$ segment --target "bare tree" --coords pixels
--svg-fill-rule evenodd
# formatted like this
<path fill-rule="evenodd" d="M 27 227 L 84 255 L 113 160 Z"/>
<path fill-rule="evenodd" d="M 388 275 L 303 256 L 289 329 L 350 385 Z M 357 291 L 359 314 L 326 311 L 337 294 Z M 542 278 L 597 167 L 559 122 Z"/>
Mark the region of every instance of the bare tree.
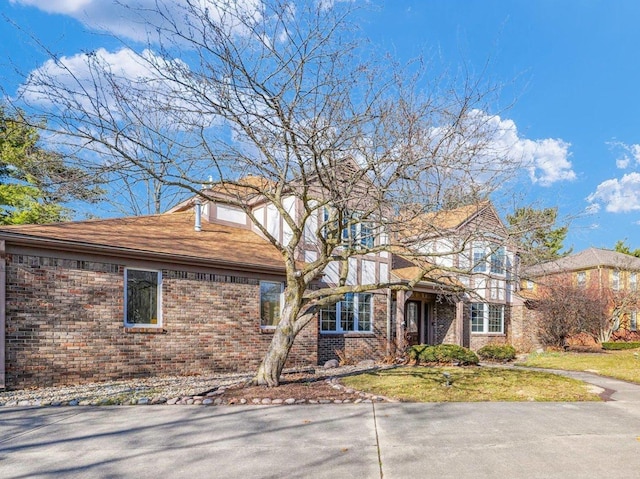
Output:
<path fill-rule="evenodd" d="M 277 0 L 246 5 L 229 1 L 205 8 L 206 2 L 186 0 L 179 16 L 158 1 L 151 12 L 139 11 L 149 30 L 150 45 L 141 53 L 127 52 L 146 74 L 134 80 L 123 78 L 96 53 L 86 56 L 87 76 L 79 76 L 59 58 L 30 76 L 22 89 L 22 99 L 39 107 L 49 126 L 51 138 L 80 160 L 104 173 L 149 178 L 159 185 L 206 197 L 200 186 L 212 174 L 218 192 L 244 210 L 262 234 L 281 252 L 286 272 L 283 309 L 270 346 L 255 378 L 255 383 L 276 386 L 295 337 L 323 308 L 342 299 L 345 294 L 391 288 L 410 288 L 426 277 L 438 282 L 473 267 L 445 261 L 465 249 L 480 232 L 468 230 L 445 251 L 427 247 L 430 240 L 450 232 L 432 216 L 445 205 L 466 204 L 487 198 L 523 165 L 495 146 L 498 125 L 487 112 L 496 90 L 465 74 L 446 74 L 437 78 L 425 75 L 429 70 L 419 61 L 403 69 L 383 59 L 361 59 L 364 51 L 350 20 L 352 2 L 304 2 L 300 5 Z M 353 268 L 351 259 L 382 251 L 403 253 L 417 265 L 411 281 L 394 283 L 385 278 L 370 284 L 354 284 L 349 278 Z M 276 235 L 262 224 L 251 205 L 266 201 L 276 209 L 286 225 L 286 234 Z M 314 261 L 299 262 L 309 228 L 317 239 Z M 330 265 L 340 265 L 336 285 L 317 281 Z M 292 197 L 299 207 L 291 210 Z"/>
<path fill-rule="evenodd" d="M 539 298 L 535 302 L 535 308 L 538 314 L 538 336 L 542 344 L 549 346 L 560 347 L 566 346 L 568 339 L 580 333 L 587 333 L 596 340 L 600 339 L 603 330 L 607 329 L 610 322 L 607 299 L 598 289 L 597 285 L 585 286 L 576 285 L 568 274 L 549 278 L 544 284 L 538 285 L 541 290 Z"/>

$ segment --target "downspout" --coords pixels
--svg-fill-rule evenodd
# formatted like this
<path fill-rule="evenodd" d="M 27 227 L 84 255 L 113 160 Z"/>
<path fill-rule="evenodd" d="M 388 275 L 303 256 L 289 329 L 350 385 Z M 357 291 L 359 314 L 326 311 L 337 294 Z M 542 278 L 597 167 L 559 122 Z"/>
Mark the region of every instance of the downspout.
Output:
<path fill-rule="evenodd" d="M 463 301 L 456 301 L 456 319 L 458 334 L 458 344 L 464 347 L 464 323 L 463 319 L 464 315 L 464 305 Z"/>
<path fill-rule="evenodd" d="M 6 336 L 6 254 L 5 241 L 0 239 L 0 389 L 5 389 L 6 387 L 5 377 L 6 373 L 6 350 L 5 346 Z"/>
<path fill-rule="evenodd" d="M 392 320 L 391 322 L 392 314 L 392 293 L 391 289 L 387 289 L 387 303 L 386 326 L 386 330 L 387 346 L 386 348 L 387 356 L 391 356 L 392 352 Z"/>

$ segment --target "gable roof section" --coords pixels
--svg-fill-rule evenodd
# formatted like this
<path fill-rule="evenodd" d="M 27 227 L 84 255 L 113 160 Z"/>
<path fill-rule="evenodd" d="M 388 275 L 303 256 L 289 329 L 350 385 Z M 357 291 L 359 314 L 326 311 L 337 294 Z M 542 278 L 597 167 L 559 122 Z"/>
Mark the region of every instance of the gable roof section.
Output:
<path fill-rule="evenodd" d="M 265 270 L 281 272 L 284 268 L 282 257 L 277 249 L 269 242 L 250 230 L 202 221 L 202 232 L 194 231 L 194 211 L 167 214 L 39 225 L 19 225 L 0 228 L 0 238 L 10 243 L 69 251 L 80 251 L 125 256 L 142 256 L 153 259 L 221 267 L 231 267 L 248 270 Z"/>
<path fill-rule="evenodd" d="M 487 200 L 447 210 L 442 210 L 421 214 L 406 221 L 406 227 L 402 234 L 404 237 L 409 238 L 436 236 L 442 236 L 446 231 L 451 232 L 459 231 L 467 225 L 471 224 L 475 221 L 479 221 L 478 226 L 483 228 L 489 226 L 493 233 L 506 234 L 506 230 L 502 221 L 493 206 L 491 202 Z M 496 229 L 500 231 L 492 231 Z"/>
<path fill-rule="evenodd" d="M 578 253 L 555 260 L 530 267 L 524 272 L 525 276 L 536 277 L 563 272 L 575 271 L 593 269 L 600 267 L 608 267 L 613 269 L 634 270 L 640 271 L 640 259 L 630 255 L 609 250 L 596 248 L 592 247 Z"/>

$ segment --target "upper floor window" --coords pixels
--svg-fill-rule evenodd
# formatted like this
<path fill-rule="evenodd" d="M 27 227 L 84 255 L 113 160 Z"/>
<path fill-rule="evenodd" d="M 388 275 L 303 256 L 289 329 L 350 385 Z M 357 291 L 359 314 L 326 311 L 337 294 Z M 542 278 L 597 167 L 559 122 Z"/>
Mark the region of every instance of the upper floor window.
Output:
<path fill-rule="evenodd" d="M 355 212 L 345 212 L 342 221 L 342 225 L 339 227 L 342 243 L 354 247 L 358 247 L 373 248 L 375 241 L 375 234 L 373 225 L 371 221 L 360 220 L 359 214 Z M 324 208 L 323 219 L 325 226 L 323 229 L 323 235 L 326 237 L 329 226 L 331 214 L 329 208 Z M 333 226 L 338 230 L 337 221 Z"/>
<path fill-rule="evenodd" d="M 261 327 L 266 328 L 276 327 L 280 319 L 282 288 L 282 283 L 278 282 L 260 281 L 260 311 Z"/>
<path fill-rule="evenodd" d="M 504 306 L 502 305 L 485 303 L 471 303 L 471 333 L 491 333 L 504 334 Z"/>
<path fill-rule="evenodd" d="M 321 309 L 320 314 L 320 323 L 322 332 L 335 332 L 339 333 L 348 332 L 372 332 L 372 295 L 369 293 L 348 293 L 343 300 L 330 306 Z"/>
<path fill-rule="evenodd" d="M 499 247 L 492 250 L 490 257 L 490 269 L 491 273 L 498 274 L 505 274 L 505 251 L 504 247 Z"/>
<path fill-rule="evenodd" d="M 125 273 L 125 326 L 132 327 L 162 327 L 161 301 L 162 273 L 160 271 L 133 269 L 126 268 Z"/>
<path fill-rule="evenodd" d="M 629 275 L 629 287 L 631 291 L 637 291 L 637 273 L 635 272 L 630 272 Z"/>
<path fill-rule="evenodd" d="M 582 287 L 586 285 L 586 272 L 583 271 L 576 273 L 577 285 Z"/>
<path fill-rule="evenodd" d="M 617 271 L 612 271 L 611 280 L 611 287 L 614 291 L 618 291 L 620 288 L 620 271 L 615 270 Z"/>
<path fill-rule="evenodd" d="M 473 266 L 472 271 L 478 273 L 484 273 L 488 271 L 493 274 L 504 274 L 506 267 L 506 253 L 504 247 L 495 245 L 478 244 L 474 244 L 472 251 Z"/>

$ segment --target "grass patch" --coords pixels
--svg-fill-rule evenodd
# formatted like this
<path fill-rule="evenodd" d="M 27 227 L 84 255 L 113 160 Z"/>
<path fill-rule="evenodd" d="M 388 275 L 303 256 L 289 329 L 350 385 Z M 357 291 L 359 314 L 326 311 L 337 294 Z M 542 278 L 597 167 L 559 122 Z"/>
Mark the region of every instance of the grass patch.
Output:
<path fill-rule="evenodd" d="M 600 398 L 589 390 L 589 386 L 580 381 L 558 376 L 551 373 L 498 368 L 478 367 L 465 368 L 455 367 L 413 367 L 409 366 L 371 372 L 342 379 L 342 383 L 346 386 L 371 393 L 385 396 L 408 402 L 468 402 L 491 401 L 596 401 Z M 449 375 L 449 387 L 444 372 Z"/>
<path fill-rule="evenodd" d="M 604 353 L 547 352 L 530 354 L 525 361 L 519 364 L 523 366 L 593 372 L 599 374 L 640 384 L 640 352 L 631 350 L 622 350 L 620 351 L 608 351 Z"/>

